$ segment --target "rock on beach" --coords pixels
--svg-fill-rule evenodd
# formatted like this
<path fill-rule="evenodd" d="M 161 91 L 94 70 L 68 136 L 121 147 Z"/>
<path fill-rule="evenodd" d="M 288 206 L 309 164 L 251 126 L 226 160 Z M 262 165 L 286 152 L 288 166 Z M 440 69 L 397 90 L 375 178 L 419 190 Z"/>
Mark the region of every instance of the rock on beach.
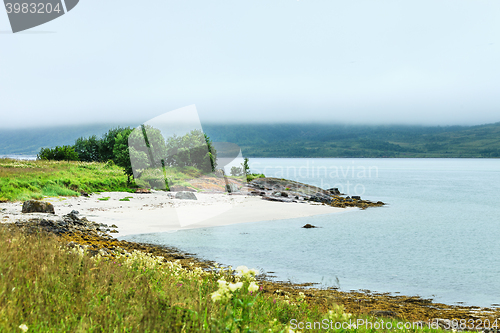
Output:
<path fill-rule="evenodd" d="M 197 200 L 197 198 L 193 192 L 184 191 L 176 193 L 175 197 L 176 199 L 193 200 Z"/>
<path fill-rule="evenodd" d="M 28 200 L 23 203 L 22 209 L 22 213 L 48 213 L 55 214 L 55 210 L 53 205 L 51 203 L 37 200 Z"/>

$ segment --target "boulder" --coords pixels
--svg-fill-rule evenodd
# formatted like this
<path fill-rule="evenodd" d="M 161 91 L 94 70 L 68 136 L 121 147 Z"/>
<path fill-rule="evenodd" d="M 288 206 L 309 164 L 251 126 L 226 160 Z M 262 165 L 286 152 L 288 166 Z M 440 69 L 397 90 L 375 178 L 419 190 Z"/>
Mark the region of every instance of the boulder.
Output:
<path fill-rule="evenodd" d="M 258 191 L 250 191 L 251 196 L 252 195 L 256 195 L 263 196 L 267 193 L 264 192 Z"/>
<path fill-rule="evenodd" d="M 309 198 L 310 202 L 311 201 L 322 203 L 330 204 L 332 201 L 330 197 L 319 192 Z"/>
<path fill-rule="evenodd" d="M 152 192 L 148 189 L 144 188 L 139 188 L 141 189 L 137 189 L 135 192 L 135 193 L 139 193 L 148 194 Z"/>
<path fill-rule="evenodd" d="M 339 195 L 341 194 L 339 190 L 337 189 L 339 188 L 331 188 L 329 189 L 325 190 L 329 192 L 330 192 L 330 193 L 335 195 Z"/>
<path fill-rule="evenodd" d="M 48 213 L 55 214 L 54 206 L 51 203 L 37 200 L 29 200 L 25 202 L 24 201 L 22 208 L 22 213 Z"/>
<path fill-rule="evenodd" d="M 237 185 L 233 183 L 230 183 L 226 185 L 226 190 L 228 193 L 232 193 L 240 191 L 239 190 L 239 189 Z"/>
<path fill-rule="evenodd" d="M 197 200 L 197 199 L 194 193 L 192 192 L 183 191 L 181 192 L 176 193 L 175 197 L 176 199 L 193 200 Z"/>
<path fill-rule="evenodd" d="M 318 228 L 316 226 L 309 224 L 307 224 L 302 227 L 303 228 Z"/>

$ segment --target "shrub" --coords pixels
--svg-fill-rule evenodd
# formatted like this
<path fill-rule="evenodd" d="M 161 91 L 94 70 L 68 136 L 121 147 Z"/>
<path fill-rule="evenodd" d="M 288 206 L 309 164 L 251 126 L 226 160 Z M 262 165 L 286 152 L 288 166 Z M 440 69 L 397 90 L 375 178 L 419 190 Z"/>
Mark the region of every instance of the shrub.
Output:
<path fill-rule="evenodd" d="M 57 146 L 53 149 L 49 148 L 42 148 L 37 156 L 38 159 L 47 160 L 55 160 L 59 161 L 63 160 L 70 161 L 78 161 L 79 157 L 72 146 Z"/>
<path fill-rule="evenodd" d="M 243 169 L 240 167 L 233 166 L 230 171 L 231 175 L 234 176 L 242 176 L 243 174 Z"/>
<path fill-rule="evenodd" d="M 257 178 L 263 178 L 267 177 L 263 174 L 259 174 L 255 173 L 253 174 L 248 174 L 247 177 L 247 182 L 251 182 L 253 180 Z"/>

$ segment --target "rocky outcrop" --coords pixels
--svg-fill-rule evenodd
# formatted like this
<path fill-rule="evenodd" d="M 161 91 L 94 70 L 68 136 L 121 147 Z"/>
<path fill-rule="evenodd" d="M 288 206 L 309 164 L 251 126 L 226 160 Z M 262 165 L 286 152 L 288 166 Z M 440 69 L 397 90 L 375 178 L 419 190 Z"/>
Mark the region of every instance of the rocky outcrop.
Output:
<path fill-rule="evenodd" d="M 264 178 L 259 178 L 255 179 L 249 183 L 249 186 L 257 189 L 275 192 L 280 192 L 286 191 L 286 192 L 300 196 L 310 196 L 316 193 L 320 193 L 326 195 L 330 195 L 331 193 L 318 187 L 290 180 L 268 177 Z"/>
<path fill-rule="evenodd" d="M 373 202 L 366 200 L 362 200 L 360 196 L 345 197 L 339 192 L 337 188 L 332 188 L 325 190 L 315 186 L 309 185 L 294 181 L 284 179 L 272 178 L 258 178 L 249 183 L 250 190 L 250 194 L 261 196 L 264 200 L 283 202 L 313 202 L 340 208 L 353 207 L 364 209 L 371 207 L 381 206 L 385 204 L 381 201 Z"/>
<path fill-rule="evenodd" d="M 51 203 L 37 200 L 28 200 L 23 203 L 22 209 L 22 213 L 48 213 L 55 214 L 54 206 Z"/>
<path fill-rule="evenodd" d="M 101 237 L 111 237 L 106 233 L 111 232 L 118 232 L 107 225 L 103 223 L 98 223 L 87 220 L 88 219 L 84 217 L 80 219 L 74 211 L 64 216 L 54 216 L 54 218 L 34 218 L 27 221 L 19 221 L 14 223 L 15 226 L 21 227 L 29 232 L 37 232 L 41 230 L 59 235 L 68 234 L 72 234 L 80 232 L 84 233 L 88 235 L 93 235 Z"/>
<path fill-rule="evenodd" d="M 176 193 L 175 197 L 176 199 L 191 200 L 197 200 L 197 198 L 193 192 L 181 191 L 183 192 L 180 192 Z"/>
<path fill-rule="evenodd" d="M 341 195 L 342 193 L 337 189 L 339 188 L 331 188 L 326 190 L 329 192 L 331 193 L 329 194 L 337 195 Z"/>

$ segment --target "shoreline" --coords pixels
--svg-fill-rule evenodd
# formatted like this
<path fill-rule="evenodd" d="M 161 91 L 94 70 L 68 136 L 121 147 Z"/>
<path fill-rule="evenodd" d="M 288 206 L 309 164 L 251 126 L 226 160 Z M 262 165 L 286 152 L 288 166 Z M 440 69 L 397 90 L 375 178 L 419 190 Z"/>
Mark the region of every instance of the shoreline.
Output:
<path fill-rule="evenodd" d="M 153 191 L 149 193 L 103 192 L 99 194 L 93 194 L 88 197 L 74 197 L 44 198 L 43 201 L 50 202 L 54 207 L 57 215 L 67 214 L 74 210 L 91 220 L 100 223 L 117 226 L 117 237 L 131 235 L 197 228 L 203 228 L 241 223 L 278 220 L 344 212 L 353 208 L 337 208 L 319 204 L 299 203 L 286 203 L 263 200 L 259 197 L 242 194 L 226 194 L 218 192 L 204 192 L 194 193 L 198 200 L 175 199 L 175 192 Z M 21 214 L 22 202 L 16 203 L 0 203 L 0 212 L 3 223 L 14 222 L 18 220 L 26 220 L 30 218 L 39 218 L 58 219 L 52 214 L 35 213 Z"/>
<path fill-rule="evenodd" d="M 429 299 L 425 299 L 418 296 L 400 295 L 395 296 L 388 293 L 379 293 L 360 290 L 352 291 L 341 291 L 334 288 L 316 288 L 313 283 L 296 284 L 282 281 L 273 281 L 269 275 L 262 273 L 256 277 L 262 287 L 262 291 L 266 296 L 276 299 L 290 299 L 298 297 L 301 292 L 305 294 L 305 300 L 311 305 L 317 306 L 325 312 L 329 310 L 331 303 L 342 304 L 347 312 L 357 315 L 367 315 L 375 317 L 396 319 L 427 324 L 434 322 L 439 323 L 442 328 L 446 328 L 448 324 L 445 320 L 488 320 L 492 323 L 500 317 L 500 309 L 475 306 L 453 305 L 433 302 Z M 137 250 L 157 256 L 162 256 L 168 261 L 177 261 L 185 268 L 194 269 L 199 268 L 210 271 L 222 267 L 230 267 L 211 260 L 199 258 L 196 254 L 185 252 L 178 248 L 165 245 L 159 245 L 119 240 L 115 238 L 83 235 L 81 233 L 63 237 L 64 241 L 87 245 L 95 251 L 102 249 L 110 250 L 117 249 L 124 249 L 130 251 Z"/>
<path fill-rule="evenodd" d="M 21 202 L 0 204 L 0 214 L 3 223 L 36 219 L 47 219 L 57 221 L 60 215 L 67 214 L 74 210 L 79 211 L 78 217 L 85 216 L 88 220 L 104 224 L 115 224 L 120 232 L 111 235 L 118 237 L 143 233 L 167 231 L 268 220 L 280 220 L 296 217 L 345 212 L 347 208 L 338 208 L 317 204 L 272 202 L 256 197 L 218 193 L 196 193 L 198 200 L 187 200 L 175 199 L 173 192 L 155 192 L 148 194 L 133 194 L 121 192 L 104 192 L 87 197 L 67 198 L 47 198 L 43 200 L 53 203 L 58 215 L 37 213 L 21 214 Z M 342 303 L 349 312 L 360 314 L 371 314 L 410 320 L 456 319 L 500 318 L 500 309 L 484 307 L 441 304 L 416 296 L 392 295 L 388 293 L 374 293 L 362 291 L 340 291 L 333 288 L 321 289 L 310 283 L 296 284 L 273 280 L 265 273 L 259 278 L 264 286 L 263 292 L 273 297 L 278 297 L 281 292 L 295 295 L 302 290 L 310 302 L 322 306 L 328 300 Z M 100 248 L 111 248 L 117 244 L 125 244 L 129 247 L 144 251 L 165 252 L 167 260 L 180 260 L 189 266 L 190 261 L 194 266 L 207 268 L 215 262 L 208 260 L 203 260 L 195 254 L 189 254 L 172 247 L 138 243 L 109 238 L 91 239 L 84 238 L 70 240 L 94 245 Z M 129 201 L 119 201 L 129 196 Z M 100 198 L 110 198 L 106 200 L 97 200 Z"/>

